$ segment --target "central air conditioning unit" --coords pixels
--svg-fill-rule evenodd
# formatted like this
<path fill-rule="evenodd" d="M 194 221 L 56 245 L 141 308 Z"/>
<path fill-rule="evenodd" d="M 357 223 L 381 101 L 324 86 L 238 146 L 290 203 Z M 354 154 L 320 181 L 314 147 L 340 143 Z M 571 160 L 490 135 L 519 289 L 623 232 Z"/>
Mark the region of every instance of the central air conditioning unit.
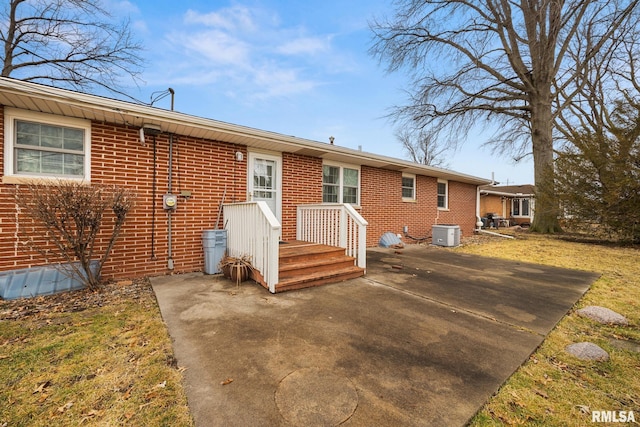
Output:
<path fill-rule="evenodd" d="M 460 243 L 460 228 L 458 225 L 446 224 L 442 224 L 438 225 L 432 225 L 432 244 L 434 245 L 448 247 L 457 247 Z"/>

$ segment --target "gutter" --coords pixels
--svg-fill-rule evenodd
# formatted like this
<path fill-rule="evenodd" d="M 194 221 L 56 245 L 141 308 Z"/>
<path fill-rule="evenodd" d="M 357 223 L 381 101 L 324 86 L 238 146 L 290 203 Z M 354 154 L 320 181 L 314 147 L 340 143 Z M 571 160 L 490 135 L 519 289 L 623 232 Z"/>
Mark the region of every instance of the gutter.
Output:
<path fill-rule="evenodd" d="M 46 105 L 37 102 L 36 107 L 44 112 L 72 117 L 123 124 L 134 127 L 142 127 L 145 123 L 161 121 L 163 133 L 180 135 L 242 145 L 249 147 L 304 154 L 329 160 L 348 161 L 361 165 L 406 172 L 446 179 L 474 185 L 489 185 L 491 180 L 399 159 L 282 134 L 228 123 L 135 103 L 48 86 L 4 77 L 0 77 L 0 96 L 4 92 L 7 104 L 16 108 L 33 109 L 34 99 L 41 99 Z M 53 109 L 52 103 L 58 103 L 57 109 Z"/>

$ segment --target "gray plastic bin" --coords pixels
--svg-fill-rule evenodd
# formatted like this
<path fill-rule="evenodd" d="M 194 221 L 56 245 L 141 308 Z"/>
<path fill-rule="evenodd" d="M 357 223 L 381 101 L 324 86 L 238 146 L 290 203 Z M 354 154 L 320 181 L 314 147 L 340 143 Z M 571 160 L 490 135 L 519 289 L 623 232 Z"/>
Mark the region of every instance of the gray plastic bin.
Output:
<path fill-rule="evenodd" d="M 432 225 L 432 244 L 435 245 L 449 247 L 454 247 L 460 245 L 460 228 L 458 225 L 444 224 L 439 225 Z"/>
<path fill-rule="evenodd" d="M 204 230 L 203 233 L 204 265 L 204 274 L 214 274 L 222 272 L 218 269 L 218 265 L 224 256 L 227 248 L 227 230 L 216 230 Z"/>

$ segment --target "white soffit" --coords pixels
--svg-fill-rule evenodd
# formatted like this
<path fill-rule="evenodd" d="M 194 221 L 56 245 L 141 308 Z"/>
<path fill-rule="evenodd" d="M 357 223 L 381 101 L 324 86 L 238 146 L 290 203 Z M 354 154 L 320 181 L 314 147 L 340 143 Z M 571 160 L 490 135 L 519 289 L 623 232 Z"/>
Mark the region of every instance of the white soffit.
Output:
<path fill-rule="evenodd" d="M 8 78 L 0 77 L 0 104 L 12 107 L 64 116 L 82 118 L 99 122 L 113 123 L 139 128 L 146 123 L 158 124 L 163 132 L 190 137 L 243 145 L 248 147 L 281 152 L 288 152 L 330 160 L 339 161 L 454 180 L 477 185 L 489 184 L 490 180 L 443 169 L 426 166 L 402 160 L 346 148 L 329 144 L 199 117 L 159 108 L 92 95 Z"/>

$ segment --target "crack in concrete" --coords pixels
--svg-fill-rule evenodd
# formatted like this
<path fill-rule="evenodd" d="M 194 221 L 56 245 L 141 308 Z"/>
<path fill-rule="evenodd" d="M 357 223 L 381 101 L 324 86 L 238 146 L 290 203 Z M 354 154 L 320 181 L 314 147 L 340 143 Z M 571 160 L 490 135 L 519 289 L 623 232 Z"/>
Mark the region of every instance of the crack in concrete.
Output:
<path fill-rule="evenodd" d="M 365 278 L 370 283 L 386 287 L 403 293 L 415 297 L 423 299 L 450 309 L 455 312 L 463 312 L 473 316 L 488 320 L 507 326 L 512 329 L 532 334 L 541 337 L 547 336 L 531 329 L 490 316 L 482 313 L 467 309 L 439 300 L 405 289 L 371 279 Z"/>

